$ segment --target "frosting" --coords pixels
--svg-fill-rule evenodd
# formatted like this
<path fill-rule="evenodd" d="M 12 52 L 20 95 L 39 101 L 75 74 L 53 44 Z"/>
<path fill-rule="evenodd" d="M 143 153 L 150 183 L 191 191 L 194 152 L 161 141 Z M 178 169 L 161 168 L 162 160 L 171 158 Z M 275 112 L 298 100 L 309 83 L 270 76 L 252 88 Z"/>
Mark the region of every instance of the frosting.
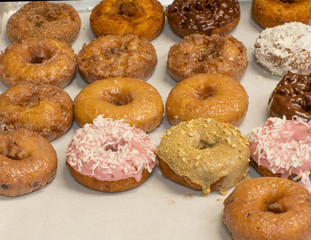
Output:
<path fill-rule="evenodd" d="M 258 164 L 268 169 L 274 174 L 279 173 L 282 178 L 287 178 L 292 174 L 297 175 L 297 179 L 301 178 L 301 183 L 306 184 L 310 182 L 309 176 L 311 169 L 311 124 L 298 119 L 294 120 L 289 120 L 278 118 L 269 118 L 265 124 L 252 130 L 249 138 L 250 144 L 250 150 L 252 159 Z"/>
<path fill-rule="evenodd" d="M 102 181 L 114 181 L 134 177 L 137 182 L 141 180 L 142 172 L 145 168 L 151 173 L 157 162 L 157 158 L 154 152 L 155 148 L 147 134 L 141 130 L 130 126 L 122 122 L 122 120 L 114 121 L 103 117 L 100 115 L 94 119 L 93 124 L 85 124 L 83 128 L 78 129 L 68 147 L 66 156 L 68 164 L 79 173 L 85 175 L 95 178 Z"/>

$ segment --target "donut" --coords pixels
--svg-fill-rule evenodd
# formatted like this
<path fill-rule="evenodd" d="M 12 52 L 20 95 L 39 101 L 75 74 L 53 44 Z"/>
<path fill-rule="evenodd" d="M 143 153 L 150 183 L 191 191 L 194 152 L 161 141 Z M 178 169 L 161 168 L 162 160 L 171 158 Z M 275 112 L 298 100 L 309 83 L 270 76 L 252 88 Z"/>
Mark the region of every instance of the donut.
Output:
<path fill-rule="evenodd" d="M 311 26 L 296 22 L 291 22 L 271 28 L 267 28 L 261 32 L 258 38 L 256 39 L 254 47 L 254 52 L 257 62 L 274 75 L 283 76 L 289 71 L 298 74 L 307 75 L 311 73 L 311 47 L 309 43 L 311 39 Z"/>
<path fill-rule="evenodd" d="M 20 43 L 14 43 L 6 48 L 4 52 L 0 51 L 0 80 L 9 87 L 22 82 L 32 82 L 38 84 L 50 84 L 62 88 L 68 85 L 72 81 L 75 76 L 76 68 L 76 57 L 73 49 L 65 43 L 60 41 L 49 39 L 41 39 L 37 39 L 25 40 Z"/>
<path fill-rule="evenodd" d="M 270 117 L 264 124 L 252 130 L 249 137 L 251 157 L 251 162 L 255 169 L 263 176 L 271 176 L 284 178 L 288 178 L 295 181 L 299 181 L 303 184 L 308 184 L 310 181 L 311 161 L 309 155 L 311 155 L 311 124 L 300 119 L 290 120 L 286 120 L 286 118 L 274 118 Z"/>
<path fill-rule="evenodd" d="M 199 73 L 219 73 L 226 74 L 238 80 L 240 80 L 246 70 L 248 63 L 247 50 L 243 43 L 239 41 L 231 35 L 225 35 L 221 36 L 217 34 L 210 36 L 199 34 L 191 34 L 191 35 L 184 37 L 182 41 L 174 44 L 169 50 L 167 60 L 167 67 L 169 73 L 175 81 L 179 82 L 186 78 Z"/>
<path fill-rule="evenodd" d="M 303 186 L 289 180 L 272 177 L 263 177 L 261 178 L 248 179 L 237 185 L 231 194 L 224 200 L 223 221 L 231 234 L 234 240 L 286 240 L 293 239 L 306 240 L 311 238 L 311 194 Z"/>
<path fill-rule="evenodd" d="M 51 141 L 65 134 L 71 126 L 73 119 L 73 103 L 69 95 L 62 89 L 48 84 L 44 85 L 44 84 L 39 85 L 28 82 L 12 86 L 0 95 L 0 132 L 2 131 L 25 128 L 38 134 L 50 141 Z"/>
<path fill-rule="evenodd" d="M 311 83 L 311 74 L 307 75 L 303 75 L 295 74 L 289 72 L 284 75 L 282 79 L 277 85 L 271 94 L 268 103 L 268 112 L 270 117 L 276 117 L 283 118 L 284 115 L 287 119 L 300 118 L 310 122 L 311 118 Z"/>
<path fill-rule="evenodd" d="M 180 184 L 195 190 L 202 190 L 203 195 L 208 195 L 211 191 L 220 190 L 220 194 L 225 194 L 228 189 L 247 177 L 250 152 L 249 154 L 248 142 L 242 134 L 234 127 L 231 124 L 223 123 L 211 118 L 204 119 L 199 117 L 198 119 L 182 122 L 176 126 L 171 127 L 162 137 L 159 145 L 156 149 L 156 153 L 159 159 L 159 166 L 164 176 Z"/>
<path fill-rule="evenodd" d="M 147 39 L 147 40 L 151 40 L 157 37 L 161 32 L 163 28 L 165 19 L 163 7 L 159 1 L 155 0 L 102 0 L 92 11 L 90 17 L 90 22 L 91 28 L 96 37 L 99 37 L 103 35 L 113 35 L 134 34 Z"/>
<path fill-rule="evenodd" d="M 119 120 L 123 119 L 124 123 L 128 123 L 130 126 L 138 128 L 146 132 L 150 132 L 156 128 L 162 121 L 164 109 L 161 96 L 153 86 L 139 79 L 127 78 L 109 78 L 111 79 L 100 80 L 93 82 L 80 91 L 74 100 L 74 115 L 77 122 L 81 127 L 88 123 L 92 123 L 94 118 L 101 114 L 106 118 L 111 118 L 115 120 Z"/>
<path fill-rule="evenodd" d="M 253 0 L 252 5 L 252 16 L 255 21 L 259 25 L 264 28 L 269 28 L 289 22 L 300 22 L 306 24 L 311 24 L 311 2 L 308 0 Z"/>
<path fill-rule="evenodd" d="M 226 75 L 217 73 L 213 74 L 205 73 L 201 73 L 188 78 L 177 84 L 171 90 L 168 95 L 165 107 L 168 120 L 172 125 L 176 125 L 181 122 L 196 118 L 213 118 L 219 121 L 229 123 L 237 127 L 241 123 L 245 116 L 248 108 L 248 96 L 243 86 L 236 80 Z"/>
<path fill-rule="evenodd" d="M 156 51 L 152 44 L 147 40 L 132 34 L 118 36 L 116 35 L 111 35 L 103 36 L 93 40 L 88 44 L 84 44 L 81 50 L 79 51 L 77 59 L 79 72 L 83 78 L 89 83 L 91 83 L 97 80 L 105 79 L 115 77 L 121 77 L 136 78 L 144 80 L 147 80 L 153 73 L 157 63 L 157 58 Z"/>
<path fill-rule="evenodd" d="M 157 163 L 157 157 L 154 152 L 155 148 L 147 134 L 141 130 L 130 126 L 121 120 L 113 120 L 99 115 L 94 119 L 93 124 L 85 124 L 84 127 L 77 130 L 70 143 L 66 155 L 66 163 L 72 175 L 76 181 L 89 188 L 105 192 L 118 192 L 128 190 L 138 186 L 147 180 Z"/>
<path fill-rule="evenodd" d="M 57 157 L 56 152 L 51 144 L 45 139 L 39 135 L 26 129 L 21 128 L 10 131 L 0 132 L 0 195 L 9 196 L 18 196 L 33 192 L 33 191 L 41 188 L 54 179 L 57 169 Z"/>
<path fill-rule="evenodd" d="M 78 13 L 71 5 L 64 3 L 53 3 L 46 1 L 32 1 L 26 4 L 10 17 L 7 22 L 6 29 L 7 36 L 11 42 L 19 42 L 26 39 L 36 37 L 45 38 L 49 38 L 65 42 L 71 45 L 78 35 L 81 27 L 81 20 Z"/>
<path fill-rule="evenodd" d="M 223 34 L 230 33 L 236 27 L 239 22 L 240 18 L 240 8 L 238 0 L 212 0 L 214 1 L 206 0 L 174 0 L 166 9 L 165 13 L 167 18 L 168 23 L 174 33 L 182 37 L 195 33 L 198 33 L 207 35 L 218 34 Z"/>

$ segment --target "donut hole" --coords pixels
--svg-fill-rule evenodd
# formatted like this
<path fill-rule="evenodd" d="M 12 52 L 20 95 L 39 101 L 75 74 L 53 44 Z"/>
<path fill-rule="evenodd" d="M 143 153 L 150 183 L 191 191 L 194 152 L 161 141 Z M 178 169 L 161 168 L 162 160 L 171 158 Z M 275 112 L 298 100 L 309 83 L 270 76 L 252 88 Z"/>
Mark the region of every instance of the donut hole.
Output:
<path fill-rule="evenodd" d="M 269 200 L 271 201 L 265 201 L 265 211 L 270 212 L 275 214 L 279 214 L 284 213 L 287 211 L 287 208 L 279 201 L 283 198 L 280 196 L 274 199 Z"/>
<path fill-rule="evenodd" d="M 118 106 L 121 106 L 129 104 L 133 101 L 133 98 L 131 94 L 129 93 L 119 93 L 121 92 L 113 93 L 115 92 L 110 92 L 109 95 L 105 100 L 111 104 Z"/>
<path fill-rule="evenodd" d="M 204 88 L 197 91 L 197 98 L 201 100 L 205 100 L 216 95 L 216 87 L 212 86 L 205 86 Z"/>
<path fill-rule="evenodd" d="M 137 6 L 135 3 L 131 2 L 124 2 L 120 4 L 119 10 L 119 14 L 121 15 L 125 15 L 131 17 L 137 17 L 141 15 L 141 7 Z"/>
<path fill-rule="evenodd" d="M 28 57 L 28 62 L 32 64 L 41 64 L 50 59 L 55 55 L 55 52 L 53 50 L 46 48 L 37 47 L 32 49 L 31 48 L 29 59 Z"/>
<path fill-rule="evenodd" d="M 13 160 L 21 160 L 26 158 L 29 157 L 30 154 L 24 149 L 23 149 L 20 147 L 18 145 L 15 141 L 12 141 L 8 143 L 6 148 L 4 149 L 2 153 L 4 156 Z"/>
<path fill-rule="evenodd" d="M 290 4 L 295 3 L 295 0 L 280 0 L 281 2 L 287 4 L 285 3 Z"/>

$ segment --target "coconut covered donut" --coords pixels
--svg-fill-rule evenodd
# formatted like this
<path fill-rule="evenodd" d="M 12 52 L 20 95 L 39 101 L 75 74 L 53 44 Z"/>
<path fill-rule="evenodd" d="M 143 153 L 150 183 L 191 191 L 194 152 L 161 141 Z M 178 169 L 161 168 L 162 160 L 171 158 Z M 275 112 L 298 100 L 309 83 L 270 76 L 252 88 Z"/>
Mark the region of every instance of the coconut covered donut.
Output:
<path fill-rule="evenodd" d="M 6 27 L 6 32 L 8 37 L 11 42 L 19 42 L 26 39 L 35 37 L 46 38 L 50 38 L 71 44 L 77 38 L 81 25 L 81 20 L 78 13 L 71 5 L 64 3 L 53 3 L 45 1 L 31 1 L 25 5 L 9 18 Z"/>
<path fill-rule="evenodd" d="M 257 62 L 273 74 L 280 76 L 285 75 L 289 71 L 298 74 L 307 75 L 311 73 L 311 46 L 309 43 L 311 39 L 311 26 L 296 22 L 291 22 L 271 28 L 267 28 L 261 32 L 255 43 L 255 47 L 254 51 Z"/>

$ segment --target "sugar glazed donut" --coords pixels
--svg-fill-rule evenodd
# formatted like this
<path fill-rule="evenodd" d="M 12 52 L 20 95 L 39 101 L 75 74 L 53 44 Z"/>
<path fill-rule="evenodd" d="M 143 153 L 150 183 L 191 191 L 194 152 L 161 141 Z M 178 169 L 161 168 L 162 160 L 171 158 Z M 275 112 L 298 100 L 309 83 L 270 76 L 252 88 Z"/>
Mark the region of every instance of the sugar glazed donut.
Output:
<path fill-rule="evenodd" d="M 94 118 L 101 114 L 106 118 L 111 118 L 115 120 L 119 120 L 123 119 L 125 123 L 127 123 L 133 127 L 136 127 L 146 132 L 149 132 L 155 129 L 162 121 L 164 109 L 161 96 L 153 86 L 141 80 L 129 78 L 109 78 L 111 79 L 99 80 L 87 86 L 78 94 L 74 100 L 74 111 L 75 119 L 81 127 L 88 123 L 92 123 Z"/>
<path fill-rule="evenodd" d="M 85 124 L 83 128 L 77 130 L 69 145 L 66 156 L 67 160 L 66 163 L 73 177 L 81 184 L 93 189 L 105 192 L 118 192 L 131 189 L 143 183 L 150 175 L 157 163 L 157 158 L 154 152 L 155 148 L 147 134 L 141 130 L 130 126 L 124 123 L 120 120 L 114 121 L 111 119 L 106 119 L 100 115 L 94 119 L 93 124 Z"/>
<path fill-rule="evenodd" d="M 217 34 L 210 36 L 199 34 L 193 34 L 183 38 L 182 42 L 175 43 L 169 50 L 168 54 L 167 63 L 168 72 L 174 80 L 181 81 L 186 78 L 194 75 L 198 73 L 219 73 L 226 74 L 238 80 L 240 80 L 246 70 L 248 63 L 247 50 L 243 43 L 239 41 L 231 35 L 227 35 L 221 36 Z"/>
<path fill-rule="evenodd" d="M 219 121 L 229 123 L 235 126 L 238 126 L 244 118 L 248 108 L 248 96 L 243 86 L 236 80 L 226 75 L 220 74 L 210 74 L 206 73 L 204 74 L 198 74 L 188 78 L 177 84 L 170 92 L 167 98 L 166 105 L 166 112 L 168 119 L 172 125 L 175 125 L 182 121 L 187 121 L 196 118 L 214 118 Z"/>
<path fill-rule="evenodd" d="M 289 120 L 278 118 L 269 118 L 263 125 L 253 129 L 249 137 L 252 164 L 259 173 L 264 176 L 274 176 L 291 179 L 295 181 L 299 181 L 303 184 L 307 184 L 310 183 L 311 160 L 310 161 L 311 149 L 311 124 L 298 119 L 294 120 Z"/>
<path fill-rule="evenodd" d="M 37 189 L 41 188 L 54 179 L 57 169 L 57 156 L 55 151 L 51 144 L 45 139 L 37 134 L 25 129 L 16 129 L 16 130 L 1 132 L 0 137 L 0 195 L 9 196 L 14 196 L 23 195 L 32 192 Z"/>
<path fill-rule="evenodd" d="M 261 178 L 249 179 L 237 185 L 231 194 L 224 200 L 224 211 L 223 220 L 234 240 L 259 240 L 263 239 L 268 240 L 286 240 L 293 239 L 306 240 L 311 238 L 311 195 L 308 190 L 296 183 L 288 180 L 272 177 L 263 177 Z"/>
<path fill-rule="evenodd" d="M 223 34 L 231 32 L 237 25 L 240 19 L 240 8 L 238 0 L 216 0 L 212 1 L 206 0 L 174 0 L 167 8 L 165 13 L 167 18 L 168 23 L 172 30 L 178 35 L 182 37 L 195 33 L 205 34 L 206 35 L 219 34 Z"/>
<path fill-rule="evenodd" d="M 229 124 L 220 122 L 213 119 L 201 119 L 199 118 L 178 124 L 167 131 L 162 138 L 156 152 L 159 158 L 159 165 L 163 175 L 178 183 L 195 190 L 202 190 L 202 194 L 208 194 L 212 191 L 219 190 L 224 195 L 228 189 L 247 177 L 249 158 L 248 142 L 245 138 L 236 128 Z"/>
<path fill-rule="evenodd" d="M 132 34 L 118 36 L 116 35 L 103 36 L 90 42 L 89 44 L 84 44 L 78 55 L 78 68 L 81 75 L 89 84 L 97 80 L 99 80 L 114 77 L 121 77 L 136 78 L 146 80 L 151 76 L 154 71 L 157 61 L 156 51 L 152 44 L 147 40 Z"/>
<path fill-rule="evenodd" d="M 41 39 L 36 39 L 26 40 L 19 43 L 14 43 L 6 48 L 4 52 L 0 52 L 0 80 L 8 86 L 15 85 L 22 82 L 32 82 L 38 84 L 50 84 L 62 88 L 69 84 L 74 78 L 76 70 L 76 59 L 74 51 L 70 46 L 63 42 L 50 39 Z"/>
<path fill-rule="evenodd" d="M 276 117 L 283 118 L 284 115 L 288 119 L 292 119 L 297 117 L 305 120 L 306 121 L 311 121 L 311 75 L 301 75 L 295 74 L 288 72 L 277 85 L 271 94 L 268 103 L 268 112 L 270 117 Z"/>
<path fill-rule="evenodd" d="M 288 22 L 301 22 L 305 24 L 311 24 L 311 2 L 308 0 L 253 0 L 252 5 L 252 14 L 253 18 L 261 27 L 265 28 L 274 27 L 278 25 L 281 25 Z"/>
<path fill-rule="evenodd" d="M 8 37 L 11 42 L 19 42 L 26 39 L 36 37 L 45 38 L 49 38 L 65 42 L 71 44 L 77 37 L 81 27 L 81 20 L 78 13 L 71 5 L 64 3 L 53 3 L 45 1 L 31 1 L 25 5 L 9 18 L 6 27 L 6 32 Z"/>
<path fill-rule="evenodd" d="M 149 40 L 156 38 L 161 32 L 163 28 L 165 16 L 163 7 L 159 1 L 155 0 L 103 0 L 93 9 L 90 18 L 90 23 L 92 31 L 98 37 L 104 35 L 111 35 L 134 34 Z"/>
<path fill-rule="evenodd" d="M 37 133 L 50 141 L 62 136 L 71 126 L 73 119 L 73 104 L 69 95 L 62 89 L 48 84 L 44 85 L 44 84 L 39 85 L 31 83 L 23 83 L 11 87 L 0 95 L 0 131 L 11 130 L 21 128 L 25 128 Z"/>
<path fill-rule="evenodd" d="M 273 74 L 280 76 L 285 75 L 289 71 L 298 74 L 307 75 L 311 73 L 311 47 L 309 43 L 311 39 L 311 26 L 296 22 L 291 22 L 271 28 L 268 28 L 262 31 L 255 42 L 254 51 L 257 62 Z"/>

